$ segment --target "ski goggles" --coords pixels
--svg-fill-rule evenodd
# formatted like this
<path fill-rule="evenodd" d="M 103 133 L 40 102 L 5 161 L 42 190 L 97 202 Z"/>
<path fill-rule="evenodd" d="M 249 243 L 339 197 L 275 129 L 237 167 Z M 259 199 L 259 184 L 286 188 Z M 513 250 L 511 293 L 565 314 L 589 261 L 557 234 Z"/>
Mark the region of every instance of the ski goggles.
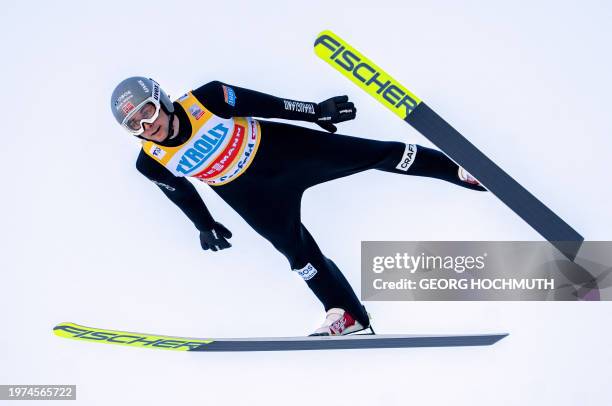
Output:
<path fill-rule="evenodd" d="M 153 97 L 149 97 L 133 109 L 123 120 L 122 125 L 127 131 L 136 136 L 140 135 L 145 131 L 144 127 L 144 123 L 151 124 L 158 118 L 161 107 L 159 101 L 154 99 Z"/>

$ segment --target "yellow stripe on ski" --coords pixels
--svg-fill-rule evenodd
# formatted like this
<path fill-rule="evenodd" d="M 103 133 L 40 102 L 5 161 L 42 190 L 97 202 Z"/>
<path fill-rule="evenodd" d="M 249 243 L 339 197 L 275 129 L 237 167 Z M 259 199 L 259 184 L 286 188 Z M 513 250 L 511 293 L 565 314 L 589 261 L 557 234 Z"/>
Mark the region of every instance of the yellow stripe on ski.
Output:
<path fill-rule="evenodd" d="M 74 339 L 84 341 L 96 342 L 136 347 L 183 351 L 189 351 L 206 344 L 210 344 L 214 340 L 204 340 L 165 336 L 109 330 L 96 328 L 87 327 L 67 322 L 63 322 L 54 327 L 54 334 L 60 337 Z"/>
<path fill-rule="evenodd" d="M 388 108 L 403 120 L 421 103 L 420 99 L 370 60 L 331 31 L 327 30 L 319 34 L 314 44 L 315 53 L 350 80 Z"/>

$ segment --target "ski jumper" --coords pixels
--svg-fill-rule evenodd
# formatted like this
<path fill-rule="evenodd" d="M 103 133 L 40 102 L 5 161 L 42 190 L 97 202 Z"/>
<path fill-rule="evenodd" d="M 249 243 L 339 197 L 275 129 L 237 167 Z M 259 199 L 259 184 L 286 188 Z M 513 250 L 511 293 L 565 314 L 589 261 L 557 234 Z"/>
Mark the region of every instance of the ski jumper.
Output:
<path fill-rule="evenodd" d="M 179 121 L 179 133 L 175 138 L 161 145 L 148 141 L 144 142 L 136 164 L 138 170 L 157 185 L 190 219 L 199 230 L 211 230 L 215 221 L 194 187 L 186 178 L 193 177 L 205 182 L 253 228 L 287 258 L 291 268 L 301 276 L 326 309 L 343 308 L 365 327 L 369 325 L 368 316 L 353 290 L 334 262 L 325 256 L 301 220 L 300 212 L 302 196 L 305 190 L 315 185 L 370 169 L 374 169 L 399 174 L 438 178 L 470 189 L 484 190 L 460 180 L 457 175 L 458 166 L 441 152 L 414 144 L 378 141 L 324 132 L 288 124 L 252 119 L 256 117 L 316 121 L 316 104 L 284 99 L 214 81 L 199 88 L 174 101 L 175 113 Z"/>

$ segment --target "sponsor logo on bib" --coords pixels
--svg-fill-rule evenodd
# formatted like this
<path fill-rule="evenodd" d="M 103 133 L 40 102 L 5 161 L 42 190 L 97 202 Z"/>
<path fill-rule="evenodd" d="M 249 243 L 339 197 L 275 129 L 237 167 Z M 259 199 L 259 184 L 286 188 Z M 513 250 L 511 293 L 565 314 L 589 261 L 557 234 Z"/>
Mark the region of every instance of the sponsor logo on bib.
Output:
<path fill-rule="evenodd" d="M 189 107 L 189 111 L 192 116 L 197 120 L 198 120 L 204 115 L 204 111 L 196 104 L 193 104 L 193 105 Z"/>
<path fill-rule="evenodd" d="M 162 160 L 166 153 L 166 151 L 155 145 L 154 144 L 151 148 L 150 152 L 151 154 L 152 155 L 158 159 Z"/>

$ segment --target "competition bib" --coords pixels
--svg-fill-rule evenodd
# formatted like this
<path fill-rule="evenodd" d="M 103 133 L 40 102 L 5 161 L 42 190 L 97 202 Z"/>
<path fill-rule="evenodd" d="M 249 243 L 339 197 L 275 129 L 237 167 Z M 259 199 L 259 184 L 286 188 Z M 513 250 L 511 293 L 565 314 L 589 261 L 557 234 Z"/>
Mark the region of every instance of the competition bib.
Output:
<path fill-rule="evenodd" d="M 213 186 L 227 183 L 235 179 L 243 173 L 252 162 L 260 142 L 260 127 L 255 119 L 238 117 L 225 119 L 215 115 L 209 111 L 189 92 L 177 101 L 185 111 L 191 124 L 192 132 L 188 140 L 182 145 L 175 147 L 169 147 L 158 145 L 151 141 L 143 141 L 143 151 L 156 160 L 176 176 L 185 177 L 194 177 Z"/>

